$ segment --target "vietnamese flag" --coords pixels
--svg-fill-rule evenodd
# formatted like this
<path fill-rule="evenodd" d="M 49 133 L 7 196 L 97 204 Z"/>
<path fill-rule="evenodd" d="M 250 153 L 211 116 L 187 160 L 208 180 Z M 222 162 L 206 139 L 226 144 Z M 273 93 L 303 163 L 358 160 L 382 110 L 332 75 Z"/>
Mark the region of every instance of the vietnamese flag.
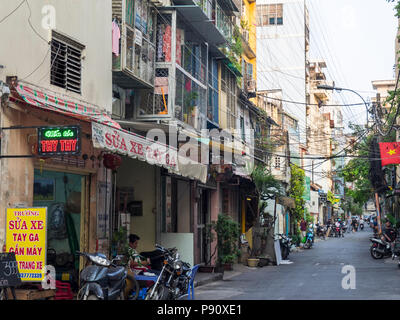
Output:
<path fill-rule="evenodd" d="M 382 166 L 385 166 L 391 164 L 400 164 L 400 143 L 398 142 L 385 142 L 383 143 L 379 143 L 381 159 Z"/>

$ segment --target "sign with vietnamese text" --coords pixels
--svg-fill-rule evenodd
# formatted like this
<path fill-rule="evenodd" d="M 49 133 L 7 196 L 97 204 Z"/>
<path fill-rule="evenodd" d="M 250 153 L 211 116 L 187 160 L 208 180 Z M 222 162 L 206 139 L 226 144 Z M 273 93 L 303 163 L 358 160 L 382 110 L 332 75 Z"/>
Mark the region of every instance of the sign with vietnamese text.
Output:
<path fill-rule="evenodd" d="M 93 146 L 96 148 L 103 149 L 147 162 L 153 164 L 164 167 L 175 172 L 178 170 L 177 159 L 178 154 L 176 149 L 171 148 L 155 141 L 150 140 L 145 137 L 132 133 L 130 133 L 107 126 L 92 122 L 92 136 Z"/>
<path fill-rule="evenodd" d="M 6 252 L 15 253 L 15 255 L 21 280 L 24 281 L 42 281 L 45 275 L 47 232 L 47 208 L 6 208 Z"/>
<path fill-rule="evenodd" d="M 14 253 L 0 253 L 0 288 L 7 287 L 15 287 L 20 285 L 21 281 L 19 273 L 18 266 Z"/>
<path fill-rule="evenodd" d="M 38 155 L 76 155 L 80 154 L 80 126 L 60 126 L 58 127 L 42 127 L 38 128 Z"/>

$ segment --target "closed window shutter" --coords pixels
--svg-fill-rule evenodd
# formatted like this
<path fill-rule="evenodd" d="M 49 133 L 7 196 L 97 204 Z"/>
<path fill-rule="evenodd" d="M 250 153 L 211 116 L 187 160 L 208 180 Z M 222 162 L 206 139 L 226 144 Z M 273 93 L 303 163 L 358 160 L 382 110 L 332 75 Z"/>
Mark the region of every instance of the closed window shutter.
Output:
<path fill-rule="evenodd" d="M 81 92 L 81 50 L 71 45 L 57 39 L 53 38 L 51 44 L 51 66 L 50 83 L 52 84 L 80 94 Z"/>

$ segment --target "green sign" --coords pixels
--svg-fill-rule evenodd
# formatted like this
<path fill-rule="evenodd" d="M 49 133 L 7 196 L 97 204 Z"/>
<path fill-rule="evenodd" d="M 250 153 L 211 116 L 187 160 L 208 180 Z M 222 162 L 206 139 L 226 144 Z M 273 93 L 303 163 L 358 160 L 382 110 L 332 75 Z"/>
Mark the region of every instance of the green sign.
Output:
<path fill-rule="evenodd" d="M 60 126 L 58 127 L 42 127 L 38 128 L 38 154 L 46 156 L 47 155 L 79 155 L 81 150 L 80 149 L 80 126 Z"/>
<path fill-rule="evenodd" d="M 310 200 L 310 178 L 306 176 L 305 179 L 305 190 L 303 195 L 303 199 L 306 200 Z"/>

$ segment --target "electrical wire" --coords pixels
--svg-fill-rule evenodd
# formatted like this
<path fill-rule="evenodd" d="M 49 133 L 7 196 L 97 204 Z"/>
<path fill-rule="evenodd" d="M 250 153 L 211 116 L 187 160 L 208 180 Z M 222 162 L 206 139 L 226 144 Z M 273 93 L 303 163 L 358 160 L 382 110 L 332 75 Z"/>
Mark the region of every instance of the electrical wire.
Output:
<path fill-rule="evenodd" d="M 15 12 L 19 9 L 26 0 L 22 0 L 17 7 L 4 17 L 0 20 L 0 25 L 3 22 Z"/>

